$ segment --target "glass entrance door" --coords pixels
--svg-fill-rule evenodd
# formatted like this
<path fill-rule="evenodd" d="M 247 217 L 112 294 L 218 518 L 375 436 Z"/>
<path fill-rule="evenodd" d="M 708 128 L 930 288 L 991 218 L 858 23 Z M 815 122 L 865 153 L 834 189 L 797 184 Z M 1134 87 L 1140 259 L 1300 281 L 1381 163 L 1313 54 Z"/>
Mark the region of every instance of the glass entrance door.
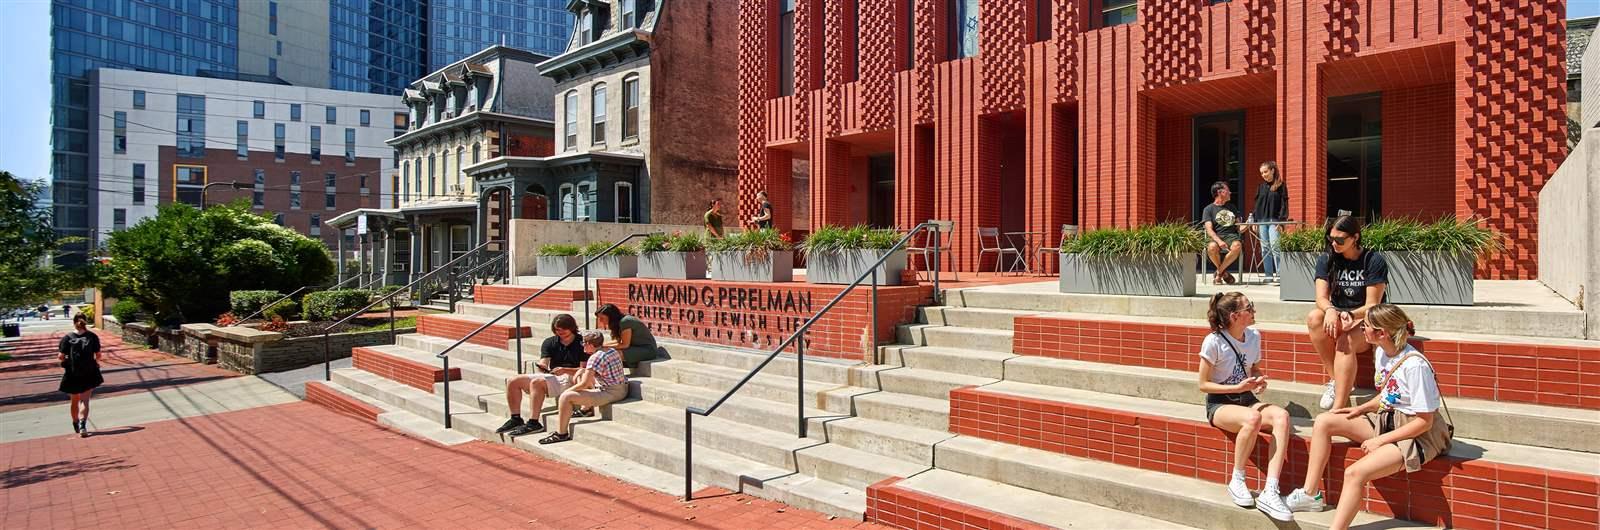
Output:
<path fill-rule="evenodd" d="M 1241 110 L 1221 113 L 1196 116 L 1194 120 L 1193 144 L 1194 152 L 1192 207 L 1191 219 L 1198 220 L 1204 208 L 1214 200 L 1209 189 L 1216 182 L 1227 182 L 1234 195 L 1235 212 L 1245 192 L 1242 188 L 1243 144 L 1244 114 Z"/>
<path fill-rule="evenodd" d="M 1328 99 L 1327 164 L 1327 216 L 1332 217 L 1348 212 L 1371 222 L 1381 210 L 1382 148 L 1381 98 L 1377 93 Z"/>
<path fill-rule="evenodd" d="M 895 196 L 894 156 L 889 154 L 868 157 L 868 177 L 870 185 L 868 211 L 868 222 L 871 226 L 879 228 L 889 228 L 894 226 L 895 218 Z"/>

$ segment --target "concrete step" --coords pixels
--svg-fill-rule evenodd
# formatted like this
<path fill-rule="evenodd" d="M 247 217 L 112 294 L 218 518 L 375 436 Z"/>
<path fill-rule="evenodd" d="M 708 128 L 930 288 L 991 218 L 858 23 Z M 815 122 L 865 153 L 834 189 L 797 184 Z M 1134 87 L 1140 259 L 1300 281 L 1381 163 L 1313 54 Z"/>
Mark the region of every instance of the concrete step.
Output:
<path fill-rule="evenodd" d="M 855 401 L 855 412 L 859 417 L 915 427 L 932 431 L 943 431 L 949 429 L 949 403 L 947 399 L 938 399 L 921 396 L 884 392 L 875 392 L 856 396 Z"/>
<path fill-rule="evenodd" d="M 455 357 L 457 351 L 452 351 L 450 367 L 454 370 L 459 370 L 461 375 L 460 380 L 485 386 L 491 388 L 504 388 L 505 382 L 518 374 L 512 370 L 499 368 L 485 364 L 468 361 Z M 428 344 L 416 339 L 402 341 L 402 345 L 390 345 L 373 347 L 372 349 L 434 367 L 442 367 L 445 361 L 434 353 L 420 348 Z M 462 356 L 472 356 L 471 352 L 462 351 Z"/>
<path fill-rule="evenodd" d="M 1197 528 L 1218 528 L 1275 530 L 1283 527 L 1258 511 L 1241 509 L 1232 503 L 1223 485 L 1191 478 L 1069 456 L 965 436 L 958 436 L 936 446 L 938 469 L 1001 483 L 1063 498 Z M 1368 513 L 1361 513 L 1355 518 L 1354 527 L 1377 528 L 1432 528 L 1428 526 L 1392 520 Z M 1296 513 L 1296 524 L 1299 529 L 1318 530 L 1327 529 L 1334 512 Z"/>
<path fill-rule="evenodd" d="M 547 335 L 544 331 L 549 329 L 551 323 L 556 316 L 562 314 L 570 314 L 576 318 L 581 326 L 582 320 L 582 315 L 564 311 L 523 307 L 520 311 L 522 315 L 522 325 L 532 327 L 535 336 Z M 495 305 L 471 302 L 458 302 L 456 312 L 465 315 L 490 318 L 497 317 L 511 308 L 505 305 Z M 508 316 L 506 320 L 512 320 L 513 317 Z"/>
<path fill-rule="evenodd" d="M 372 407 L 380 411 L 376 418 L 378 423 L 414 437 L 425 439 L 441 445 L 460 445 L 474 440 L 473 438 L 461 433 L 445 429 L 439 423 L 391 405 L 378 399 L 361 393 L 335 381 L 321 381 L 324 387 L 334 392 Z"/>
<path fill-rule="evenodd" d="M 1048 494 L 999 482 L 943 470 L 935 469 L 895 483 L 896 487 L 957 502 L 1006 516 L 1054 528 L 1129 529 L 1182 529 L 1191 527 Z"/>
<path fill-rule="evenodd" d="M 996 382 L 997 379 L 947 372 L 913 368 L 893 368 L 877 372 L 876 384 L 869 384 L 868 387 L 880 389 L 885 392 L 910 395 L 943 400 L 948 399 L 949 391 L 969 386 L 980 386 Z"/>
<path fill-rule="evenodd" d="M 724 392 L 747 375 L 747 371 L 684 360 L 676 359 L 651 363 L 651 378 L 679 383 L 715 391 L 719 393 Z M 851 401 L 854 396 L 875 391 L 868 388 L 845 386 L 811 380 L 809 376 L 804 390 L 806 405 L 837 414 L 848 414 L 852 409 Z M 797 396 L 795 379 L 789 376 L 770 374 L 764 372 L 758 373 L 737 392 L 735 396 L 743 396 L 793 405 Z"/>
<path fill-rule="evenodd" d="M 1006 360 L 1018 357 L 1013 353 L 970 349 L 896 345 L 882 347 L 884 364 L 970 375 L 996 379 L 1004 378 Z"/>
<path fill-rule="evenodd" d="M 811 418 L 808 427 L 808 437 L 874 454 L 916 464 L 933 465 L 933 446 L 954 436 L 946 430 L 934 430 L 860 417 L 841 417 L 837 418 Z"/>
<path fill-rule="evenodd" d="M 924 306 L 919 309 L 919 321 L 927 325 L 962 327 L 1008 331 L 1013 330 L 1013 322 L 1016 317 L 1035 314 L 1035 311 L 1024 311 L 1005 309 L 995 309 L 971 307 L 939 306 Z"/>
<path fill-rule="evenodd" d="M 922 325 L 905 325 L 897 327 L 897 337 L 901 344 L 916 346 L 929 346 L 953 349 L 962 349 L 1006 353 L 1012 353 L 1012 331 L 975 328 Z"/>
<path fill-rule="evenodd" d="M 1203 405 L 1192 404 L 1125 396 L 1092 391 L 1007 381 L 983 387 L 981 391 L 1014 395 L 1038 400 L 1073 404 L 1080 407 L 1088 407 L 1206 423 Z M 1594 453 L 1510 444 L 1480 440 L 1458 426 L 1449 454 L 1460 458 L 1593 475 L 1600 468 L 1600 453 Z M 1311 436 L 1311 421 L 1303 418 L 1295 419 L 1292 425 L 1299 437 L 1307 439 Z"/>
<path fill-rule="evenodd" d="M 799 435 L 799 426 L 796 416 L 798 412 L 793 402 L 787 404 L 734 394 L 735 396 L 722 404 L 713 415 L 743 424 L 791 435 Z M 708 407 L 722 396 L 723 392 L 689 385 L 662 381 L 653 381 L 641 389 L 643 400 L 674 408 L 681 411 L 686 407 Z M 839 414 L 808 407 L 804 411 L 807 418 L 841 417 Z"/>
<path fill-rule="evenodd" d="M 1594 436 L 1600 429 L 1600 411 L 1452 397 L 1447 400 L 1450 415 L 1459 434 L 1480 440 L 1595 453 L 1600 453 L 1600 437 Z M 1038 357 L 1016 357 L 1005 362 L 1008 381 L 1068 388 L 1203 406 L 1205 396 L 1197 390 L 1194 372 Z M 1322 392 L 1322 385 L 1274 381 L 1261 397 L 1263 401 L 1283 406 L 1295 416 L 1309 418 L 1320 412 L 1317 404 Z M 1357 403 L 1371 396 L 1371 390 L 1357 389 Z"/>
<path fill-rule="evenodd" d="M 448 303 L 441 303 L 435 302 L 433 303 L 426 303 L 418 306 L 419 309 L 427 310 L 442 313 L 451 313 Z"/>

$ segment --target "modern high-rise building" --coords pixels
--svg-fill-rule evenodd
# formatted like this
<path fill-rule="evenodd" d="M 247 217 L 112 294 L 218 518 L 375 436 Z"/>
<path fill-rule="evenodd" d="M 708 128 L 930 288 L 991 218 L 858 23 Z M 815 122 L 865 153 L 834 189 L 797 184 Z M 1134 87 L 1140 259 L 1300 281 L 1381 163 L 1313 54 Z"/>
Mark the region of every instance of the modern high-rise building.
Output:
<path fill-rule="evenodd" d="M 399 95 L 408 83 L 492 44 L 502 43 L 550 55 L 563 51 L 573 16 L 556 0 L 340 0 L 318 1 L 234 0 L 52 0 L 52 170 L 56 228 L 64 235 L 95 239 L 92 227 L 108 224 L 98 219 L 90 199 L 100 187 L 89 163 L 93 123 L 89 82 L 90 71 L 101 67 L 383 94 Z M 88 247 L 82 244 L 67 248 L 66 262 L 82 261 Z"/>

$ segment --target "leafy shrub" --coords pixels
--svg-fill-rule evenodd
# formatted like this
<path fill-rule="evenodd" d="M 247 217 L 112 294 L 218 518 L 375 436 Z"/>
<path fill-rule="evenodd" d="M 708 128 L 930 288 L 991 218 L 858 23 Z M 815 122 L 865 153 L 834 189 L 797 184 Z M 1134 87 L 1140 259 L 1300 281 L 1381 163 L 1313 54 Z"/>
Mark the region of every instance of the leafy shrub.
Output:
<path fill-rule="evenodd" d="M 283 297 L 281 292 L 270 290 L 241 290 L 229 292 L 230 308 L 232 313 L 241 317 L 252 315 L 265 305 Z"/>
<path fill-rule="evenodd" d="M 1092 230 L 1066 242 L 1060 251 L 1065 254 L 1076 254 L 1088 257 L 1118 257 L 1160 255 L 1173 255 L 1201 252 L 1205 247 L 1205 235 L 1185 224 L 1168 223 L 1134 228 L 1109 228 Z"/>
<path fill-rule="evenodd" d="M 596 241 L 582 247 L 581 254 L 584 256 L 595 256 L 605 252 L 614 242 Z M 633 246 L 624 244 L 618 246 L 610 251 L 610 255 L 617 256 L 638 256 L 639 250 Z"/>
<path fill-rule="evenodd" d="M 576 245 L 566 244 L 547 244 L 539 247 L 538 252 L 539 256 L 548 256 L 557 257 L 576 256 L 580 255 L 583 248 Z"/>
<path fill-rule="evenodd" d="M 669 243 L 673 237 L 663 233 L 654 233 L 647 236 L 640 245 L 641 252 L 645 253 L 662 252 L 666 251 Z"/>
<path fill-rule="evenodd" d="M 262 318 L 267 319 L 278 317 L 287 320 L 292 320 L 296 318 L 300 315 L 300 305 L 291 299 L 286 299 L 262 310 Z"/>
<path fill-rule="evenodd" d="M 679 232 L 672 235 L 667 245 L 668 250 L 674 252 L 700 252 L 706 250 L 706 236 L 700 233 L 696 232 L 683 233 Z"/>
<path fill-rule="evenodd" d="M 97 322 L 96 318 L 95 307 L 94 305 L 85 305 L 78 309 L 80 313 L 84 315 L 89 321 L 91 326 Z"/>
<path fill-rule="evenodd" d="M 142 310 L 140 304 L 134 300 L 128 299 L 120 299 L 111 307 L 111 314 L 121 323 L 125 324 L 137 321 Z"/>
<path fill-rule="evenodd" d="M 370 290 L 360 289 L 344 289 L 340 290 L 321 291 L 309 294 L 304 299 L 306 316 L 310 320 L 316 321 L 335 320 L 343 318 L 368 304 L 372 294 Z"/>
<path fill-rule="evenodd" d="M 780 234 L 776 229 L 767 228 L 763 229 L 748 230 L 732 234 L 725 237 L 708 241 L 706 245 L 711 252 L 761 252 L 790 250 L 793 246 L 786 234 Z"/>
<path fill-rule="evenodd" d="M 864 225 L 858 225 L 848 228 L 833 226 L 825 226 L 810 234 L 801 245 L 805 253 L 825 253 L 852 250 L 881 250 L 893 247 L 900 239 L 900 234 L 896 230 L 871 228 Z"/>
<path fill-rule="evenodd" d="M 1499 233 L 1480 225 L 1477 219 L 1460 220 L 1447 216 L 1428 224 L 1414 219 L 1397 219 L 1381 220 L 1363 228 L 1360 238 L 1362 248 L 1378 251 L 1445 252 L 1455 254 L 1488 255 L 1503 249 L 1503 238 Z M 1329 250 L 1325 237 L 1327 228 L 1307 227 L 1285 234 L 1278 246 L 1281 252 L 1323 252 Z"/>

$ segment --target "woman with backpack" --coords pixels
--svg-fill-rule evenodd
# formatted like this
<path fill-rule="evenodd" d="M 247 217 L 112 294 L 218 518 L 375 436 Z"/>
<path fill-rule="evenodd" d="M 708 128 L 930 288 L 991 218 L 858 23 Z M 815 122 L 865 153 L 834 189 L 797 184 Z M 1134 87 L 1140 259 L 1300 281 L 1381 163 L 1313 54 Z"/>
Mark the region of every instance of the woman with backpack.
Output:
<path fill-rule="evenodd" d="M 1314 423 L 1304 487 L 1291 492 L 1285 501 L 1293 511 L 1320 511 L 1327 508 L 1319 484 L 1330 456 L 1333 436 L 1339 436 L 1359 444 L 1364 456 L 1346 468 L 1335 516 L 1329 527 L 1335 530 L 1346 529 L 1362 506 L 1364 489 L 1371 481 L 1403 471 L 1410 473 L 1419 471 L 1423 465 L 1449 450 L 1453 436 L 1453 426 L 1435 413 L 1444 405 L 1432 364 L 1408 342 L 1415 329 L 1402 309 L 1390 304 L 1380 304 L 1367 311 L 1364 331 L 1366 340 L 1376 346 L 1374 381 L 1378 394 L 1363 405 L 1338 409 L 1318 415 Z"/>
<path fill-rule="evenodd" d="M 1254 507 L 1276 520 L 1286 522 L 1293 521 L 1293 515 L 1279 493 L 1279 480 L 1287 452 L 1289 438 L 1293 436 L 1289 426 L 1289 412 L 1282 407 L 1260 402 L 1256 396 L 1267 388 L 1267 379 L 1261 368 L 1261 333 L 1250 326 L 1255 323 L 1255 307 L 1241 292 L 1229 292 L 1212 295 L 1207 316 L 1212 330 L 1202 342 L 1198 372 L 1200 391 L 1206 394 L 1206 415 L 1212 426 L 1235 435 L 1232 476 L 1226 488 L 1234 503 L 1245 508 Z M 1271 432 L 1271 457 L 1268 464 L 1266 482 L 1259 495 L 1253 498 L 1245 479 L 1245 467 L 1256 445 L 1259 433 Z"/>
<path fill-rule="evenodd" d="M 97 335 L 88 330 L 88 316 L 81 313 L 73 317 L 74 331 L 63 336 L 58 345 L 58 358 L 64 370 L 59 390 L 70 395 L 70 409 L 74 431 L 82 437 L 89 436 L 88 418 L 89 414 L 89 402 L 94 390 L 104 382 L 98 362 L 101 357 L 101 346 Z"/>

